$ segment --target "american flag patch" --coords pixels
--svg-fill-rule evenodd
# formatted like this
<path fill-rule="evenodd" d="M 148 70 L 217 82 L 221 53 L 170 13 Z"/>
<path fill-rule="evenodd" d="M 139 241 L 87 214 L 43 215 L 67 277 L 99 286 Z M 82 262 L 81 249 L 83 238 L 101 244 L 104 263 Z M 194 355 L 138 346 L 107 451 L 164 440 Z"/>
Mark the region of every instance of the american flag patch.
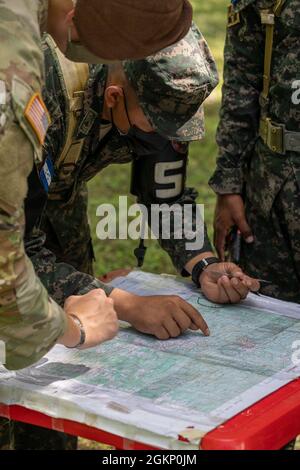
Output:
<path fill-rule="evenodd" d="M 46 106 L 40 94 L 38 92 L 32 96 L 25 110 L 24 114 L 34 131 L 40 143 L 43 145 L 46 137 L 47 131 L 51 123 L 51 119 Z"/>

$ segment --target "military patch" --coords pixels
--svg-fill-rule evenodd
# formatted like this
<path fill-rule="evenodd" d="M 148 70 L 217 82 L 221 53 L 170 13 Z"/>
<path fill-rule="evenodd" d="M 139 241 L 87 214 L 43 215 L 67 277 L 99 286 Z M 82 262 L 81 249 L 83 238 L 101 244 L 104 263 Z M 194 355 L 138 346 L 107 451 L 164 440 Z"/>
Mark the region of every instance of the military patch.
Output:
<path fill-rule="evenodd" d="M 51 159 L 48 157 L 46 160 L 42 169 L 40 172 L 40 180 L 47 194 L 49 192 L 49 188 L 52 181 L 52 179 L 55 173 L 54 167 Z"/>
<path fill-rule="evenodd" d="M 25 110 L 24 115 L 30 124 L 34 131 L 41 145 L 43 145 L 46 137 L 47 131 L 51 123 L 51 119 L 45 104 L 40 94 L 38 92 L 32 96 Z"/>
<path fill-rule="evenodd" d="M 240 23 L 240 13 L 235 11 L 233 3 L 228 6 L 228 27 L 232 27 Z"/>

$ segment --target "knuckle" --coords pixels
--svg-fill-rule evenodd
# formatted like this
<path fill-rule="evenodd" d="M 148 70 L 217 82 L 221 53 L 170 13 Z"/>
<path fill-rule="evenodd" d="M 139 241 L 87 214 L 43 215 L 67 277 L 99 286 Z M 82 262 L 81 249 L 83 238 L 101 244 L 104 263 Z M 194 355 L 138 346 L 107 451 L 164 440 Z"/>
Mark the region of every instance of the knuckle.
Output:
<path fill-rule="evenodd" d="M 98 289 L 94 290 L 95 295 L 98 297 L 106 297 L 106 296 L 105 292 L 101 289 Z"/>
<path fill-rule="evenodd" d="M 71 296 L 67 298 L 65 302 L 65 305 L 69 305 L 70 303 L 74 302 L 75 299 L 76 301 L 76 296 Z"/>
<path fill-rule="evenodd" d="M 174 295 L 170 296 L 166 301 L 166 306 L 169 308 L 174 308 L 174 306 L 175 306 L 177 302 L 179 297 Z"/>

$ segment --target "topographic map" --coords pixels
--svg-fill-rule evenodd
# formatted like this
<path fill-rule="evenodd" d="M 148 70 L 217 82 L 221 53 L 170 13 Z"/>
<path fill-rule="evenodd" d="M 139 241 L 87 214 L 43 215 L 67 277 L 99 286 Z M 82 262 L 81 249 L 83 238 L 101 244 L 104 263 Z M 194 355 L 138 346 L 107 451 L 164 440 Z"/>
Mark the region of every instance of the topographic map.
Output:
<path fill-rule="evenodd" d="M 261 297 L 253 296 L 244 305 L 222 306 L 210 303 L 191 285 L 166 276 L 158 276 L 134 271 L 126 278 L 120 278 L 112 284 L 141 295 L 160 294 L 176 294 L 183 297 L 200 311 L 208 323 L 211 333 L 211 337 L 204 337 L 201 332 L 188 332 L 178 339 L 159 341 L 152 337 L 138 333 L 127 325 L 123 325 L 117 338 L 94 349 L 85 351 L 73 351 L 57 346 L 35 366 L 15 373 L 0 369 L 0 401 L 6 403 L 19 403 L 57 417 L 62 417 L 104 427 L 108 430 L 116 432 L 119 424 L 123 433 L 122 424 L 137 430 L 174 439 L 183 428 L 193 426 L 205 433 L 238 413 L 257 401 L 300 375 L 300 366 L 292 362 L 293 346 L 300 338 L 300 309 L 297 305 L 274 301 Z"/>

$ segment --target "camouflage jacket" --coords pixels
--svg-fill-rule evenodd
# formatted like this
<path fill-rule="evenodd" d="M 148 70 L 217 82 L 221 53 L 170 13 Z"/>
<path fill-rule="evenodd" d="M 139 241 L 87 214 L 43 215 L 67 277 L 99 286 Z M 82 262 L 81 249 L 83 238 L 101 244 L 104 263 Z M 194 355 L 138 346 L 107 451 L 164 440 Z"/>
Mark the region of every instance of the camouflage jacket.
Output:
<path fill-rule="evenodd" d="M 44 50 L 46 59 L 47 75 L 44 98 L 51 115 L 52 123 L 48 133 L 45 148 L 45 155 L 51 157 L 56 171 L 50 187 L 49 196 L 46 211 L 47 217 L 63 250 L 67 251 L 69 246 L 74 246 L 74 242 L 79 232 L 86 229 L 85 221 L 86 203 L 82 196 L 86 182 L 110 164 L 128 163 L 136 157 L 127 142 L 114 127 L 100 143 L 99 136 L 103 103 L 103 97 L 107 76 L 108 66 L 94 66 L 90 68 L 90 76 L 85 93 L 84 108 L 77 132 L 77 138 L 85 137 L 83 150 L 78 161 L 72 165 L 68 164 L 57 167 L 56 162 L 63 147 L 66 136 L 66 115 L 64 94 L 60 84 L 54 59 L 49 48 L 45 46 Z M 58 297 L 53 297 L 62 303 L 64 287 L 66 283 L 66 274 L 65 267 L 60 270 L 51 260 L 49 256 L 43 256 L 42 243 L 35 243 L 31 244 L 32 240 L 27 240 L 31 247 L 30 252 L 34 259 L 36 268 L 42 278 L 51 277 L 55 284 Z M 185 247 L 186 240 L 175 240 L 172 235 L 170 240 L 160 240 L 160 244 L 170 255 L 177 269 L 182 271 L 187 262 L 201 252 L 212 250 L 206 231 L 203 249 L 187 251 Z M 197 191 L 186 187 L 183 195 L 176 202 L 182 205 L 188 203 L 194 205 L 197 197 Z M 83 284 L 85 293 L 91 280 L 90 289 L 95 288 L 95 281 L 82 273 Z M 91 236 L 86 232 L 86 244 Z M 71 265 L 76 266 L 76 258 Z M 109 294 L 107 286 L 103 286 Z M 37 249 L 33 250 L 34 245 Z"/>
<path fill-rule="evenodd" d="M 220 122 L 217 134 L 217 140 L 220 151 L 216 170 L 210 181 L 211 186 L 217 194 L 243 193 L 246 185 L 252 203 L 268 214 L 274 200 L 287 176 L 293 171 L 300 184 L 300 165 L 299 152 L 290 151 L 283 155 L 272 152 L 259 137 L 259 128 L 260 110 L 259 99 L 263 86 L 265 38 L 265 26 L 261 24 L 260 11 L 274 6 L 274 0 L 237 0 L 234 4 L 234 11 L 239 14 L 237 23 L 228 27 L 226 40 L 223 97 Z M 273 122 L 285 125 L 287 131 L 300 132 L 300 106 L 296 88 L 300 89 L 300 0 L 286 0 L 279 18 L 276 17 L 268 114 Z"/>
<path fill-rule="evenodd" d="M 27 178 L 35 161 L 40 161 L 42 157 L 42 142 L 49 123 L 41 96 L 41 89 L 43 82 L 43 57 L 41 47 L 41 28 L 45 23 L 48 6 L 47 0 L 0 0 L 0 39 L 1 43 L 0 60 L 0 202 L 0 342 L 4 342 L 6 353 L 5 364 L 8 368 L 22 368 L 39 360 L 55 343 L 64 331 L 66 322 L 63 310 L 51 299 L 35 273 L 32 264 L 25 254 L 23 240 L 25 222 L 24 217 L 23 204 L 27 190 Z M 37 108 L 39 119 L 35 114 Z"/>

